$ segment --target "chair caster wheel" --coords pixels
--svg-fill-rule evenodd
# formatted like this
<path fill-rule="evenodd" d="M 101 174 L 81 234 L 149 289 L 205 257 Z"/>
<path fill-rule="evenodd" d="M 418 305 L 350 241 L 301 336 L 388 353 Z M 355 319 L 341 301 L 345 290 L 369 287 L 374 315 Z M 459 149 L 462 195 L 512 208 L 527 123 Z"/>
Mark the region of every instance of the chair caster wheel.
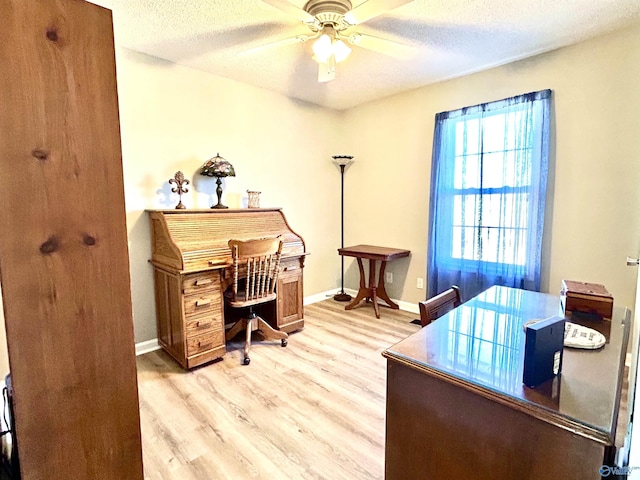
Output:
<path fill-rule="evenodd" d="M 250 359 L 249 357 L 245 357 L 243 361 L 244 366 L 245 365 L 249 365 L 250 363 Z"/>
<path fill-rule="evenodd" d="M 281 341 L 281 345 L 282 347 L 286 347 L 288 343 L 287 339 L 282 339 Z"/>

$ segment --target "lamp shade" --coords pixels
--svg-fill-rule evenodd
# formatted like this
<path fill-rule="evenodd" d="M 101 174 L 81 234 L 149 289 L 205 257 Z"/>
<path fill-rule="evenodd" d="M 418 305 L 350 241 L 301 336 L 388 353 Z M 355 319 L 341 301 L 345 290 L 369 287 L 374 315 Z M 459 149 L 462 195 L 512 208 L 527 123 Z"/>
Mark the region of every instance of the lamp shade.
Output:
<path fill-rule="evenodd" d="M 218 153 L 216 156 L 206 161 L 201 167 L 200 174 L 211 177 L 218 177 L 218 178 L 231 176 L 235 177 L 235 172 L 234 168 L 227 160 L 222 157 Z"/>
<path fill-rule="evenodd" d="M 327 34 L 323 34 L 318 39 L 313 45 L 312 49 L 319 63 L 326 63 L 328 59 L 333 53 L 332 43 L 331 39 Z"/>
<path fill-rule="evenodd" d="M 320 64 L 327 63 L 333 55 L 336 63 L 344 60 L 348 57 L 352 50 L 351 48 L 346 45 L 343 41 L 339 39 L 332 41 L 328 35 L 324 34 L 314 43 L 312 48 L 314 53 L 313 59 Z"/>
<path fill-rule="evenodd" d="M 333 42 L 333 53 L 336 59 L 336 62 L 340 62 L 346 59 L 352 51 L 342 40 L 339 39 Z"/>
<path fill-rule="evenodd" d="M 333 160 L 334 164 L 335 163 L 339 166 L 347 166 L 354 162 L 353 158 L 355 158 L 353 156 L 343 155 L 334 155 L 336 156 L 332 156 Z"/>

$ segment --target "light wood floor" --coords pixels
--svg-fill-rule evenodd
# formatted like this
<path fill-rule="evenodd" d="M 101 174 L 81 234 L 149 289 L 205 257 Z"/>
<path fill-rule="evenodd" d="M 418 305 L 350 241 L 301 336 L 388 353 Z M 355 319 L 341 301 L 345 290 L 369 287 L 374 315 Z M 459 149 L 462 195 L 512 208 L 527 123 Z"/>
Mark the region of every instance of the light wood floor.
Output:
<path fill-rule="evenodd" d="M 382 479 L 384 475 L 384 459 L 386 364 L 380 352 L 421 328 L 409 322 L 417 315 L 382 307 L 380 320 L 376 318 L 370 305 L 346 312 L 343 304 L 331 299 L 305 307 L 305 329 L 291 335 L 286 349 L 278 342 L 253 343 L 251 350 L 251 365 L 242 365 L 242 342 L 228 343 L 228 352 L 221 361 L 187 372 L 160 350 L 141 356 L 137 359 L 145 474 L 146 479 L 212 480 L 217 479 Z"/>

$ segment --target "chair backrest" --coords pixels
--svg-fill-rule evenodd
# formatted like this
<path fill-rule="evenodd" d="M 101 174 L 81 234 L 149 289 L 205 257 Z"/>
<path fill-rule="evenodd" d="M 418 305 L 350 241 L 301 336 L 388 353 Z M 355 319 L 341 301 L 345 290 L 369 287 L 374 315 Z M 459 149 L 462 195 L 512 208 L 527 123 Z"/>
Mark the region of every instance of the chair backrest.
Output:
<path fill-rule="evenodd" d="M 455 285 L 439 294 L 425 301 L 419 302 L 420 318 L 422 328 L 436 319 L 453 309 L 461 305 L 461 299 L 459 287 L 455 286 Z"/>
<path fill-rule="evenodd" d="M 248 305 L 271 300 L 275 295 L 274 291 L 276 285 L 283 242 L 279 237 L 274 238 L 267 238 L 247 240 L 229 240 L 228 244 L 232 254 L 233 281 L 231 302 L 241 305 Z"/>

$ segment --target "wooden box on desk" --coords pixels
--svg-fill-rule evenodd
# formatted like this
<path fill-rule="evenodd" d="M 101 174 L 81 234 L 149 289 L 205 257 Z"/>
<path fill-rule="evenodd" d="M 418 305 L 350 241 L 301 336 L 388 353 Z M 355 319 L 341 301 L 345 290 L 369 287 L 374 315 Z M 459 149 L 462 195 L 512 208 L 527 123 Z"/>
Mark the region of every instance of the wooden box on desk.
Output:
<path fill-rule="evenodd" d="M 611 321 L 613 306 L 613 298 L 604 285 L 578 281 L 563 280 L 561 292 L 561 308 L 566 318 L 573 322 L 595 329 L 604 335 L 608 340 L 610 335 Z"/>

